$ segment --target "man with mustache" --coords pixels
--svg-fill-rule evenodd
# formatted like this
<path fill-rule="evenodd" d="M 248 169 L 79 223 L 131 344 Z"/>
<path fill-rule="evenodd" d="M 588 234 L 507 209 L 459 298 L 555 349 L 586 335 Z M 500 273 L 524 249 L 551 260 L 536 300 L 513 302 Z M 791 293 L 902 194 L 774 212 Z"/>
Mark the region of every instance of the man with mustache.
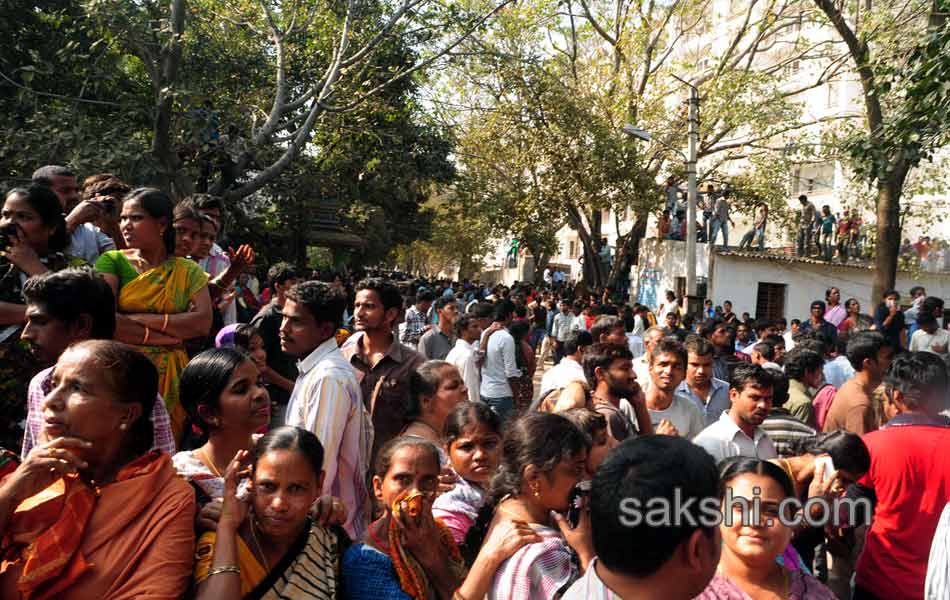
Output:
<path fill-rule="evenodd" d="M 765 460 L 778 457 L 772 441 L 760 426 L 768 415 L 772 407 L 773 377 L 768 371 L 759 365 L 751 364 L 739 364 L 734 371 L 729 392 L 731 405 L 729 411 L 722 413 L 718 421 L 709 426 L 693 439 L 694 443 L 704 448 L 718 462 L 734 456 L 756 457 Z"/>
<path fill-rule="evenodd" d="M 596 343 L 586 351 L 583 360 L 584 369 L 591 391 L 591 403 L 593 410 L 605 416 L 607 423 L 608 435 L 617 442 L 639 434 L 644 435 L 652 434 L 653 430 L 649 414 L 632 365 L 632 354 L 625 344 L 603 343 Z"/>

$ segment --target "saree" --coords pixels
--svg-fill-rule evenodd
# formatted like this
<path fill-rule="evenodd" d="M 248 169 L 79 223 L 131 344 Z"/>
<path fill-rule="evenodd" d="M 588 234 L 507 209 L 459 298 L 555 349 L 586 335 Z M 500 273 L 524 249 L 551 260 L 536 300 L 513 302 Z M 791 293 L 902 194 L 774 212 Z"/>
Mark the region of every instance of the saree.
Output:
<path fill-rule="evenodd" d="M 0 544 L 0 597 L 26 600 L 147 597 L 156 599 L 177 598 L 187 589 L 194 541 L 194 495 L 189 486 L 176 476 L 167 453 L 149 452 L 123 467 L 112 482 L 102 486 L 89 485 L 74 474 L 58 480 L 44 490 L 20 504 L 10 518 L 4 538 Z"/>
<path fill-rule="evenodd" d="M 237 535 L 238 564 L 240 571 L 242 596 L 243 600 L 312 599 L 332 599 L 337 597 L 340 559 L 344 544 L 349 540 L 341 528 L 329 529 L 315 525 L 308 519 L 308 524 L 280 562 L 269 572 L 241 537 Z M 194 581 L 196 586 L 206 580 L 213 561 L 216 532 L 206 532 L 199 540 L 196 550 Z"/>
<path fill-rule="evenodd" d="M 123 313 L 141 313 L 174 314 L 186 312 L 194 294 L 207 284 L 208 276 L 196 263 L 188 259 L 173 257 L 156 267 L 139 274 L 135 279 L 121 286 L 118 298 L 118 310 Z M 136 347 L 152 361 L 159 373 L 159 391 L 166 405 L 176 442 L 181 443 L 186 413 L 179 401 L 179 376 L 189 360 L 183 344 L 176 346 L 137 345 Z M 128 261 L 119 251 L 114 259 Z"/>

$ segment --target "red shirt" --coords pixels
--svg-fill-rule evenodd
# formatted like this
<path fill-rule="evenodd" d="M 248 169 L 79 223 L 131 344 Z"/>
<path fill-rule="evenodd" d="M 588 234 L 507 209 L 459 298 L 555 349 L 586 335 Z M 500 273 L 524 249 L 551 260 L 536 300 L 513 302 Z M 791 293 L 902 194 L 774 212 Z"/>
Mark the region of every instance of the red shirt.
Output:
<path fill-rule="evenodd" d="M 950 426 L 947 420 L 940 421 L 919 415 L 900 414 L 885 427 L 862 436 L 872 457 L 870 470 L 860 483 L 876 491 L 877 501 L 873 522 L 868 532 L 864 549 L 856 568 L 856 584 L 882 598 L 893 600 L 921 600 L 924 596 L 924 586 L 930 549 L 941 512 L 950 499 Z"/>

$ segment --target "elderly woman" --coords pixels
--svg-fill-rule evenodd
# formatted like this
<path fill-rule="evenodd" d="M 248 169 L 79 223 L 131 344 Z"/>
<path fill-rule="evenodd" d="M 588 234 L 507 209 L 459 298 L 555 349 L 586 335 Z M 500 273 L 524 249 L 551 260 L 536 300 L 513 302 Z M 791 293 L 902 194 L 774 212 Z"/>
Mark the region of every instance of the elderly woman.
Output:
<path fill-rule="evenodd" d="M 26 307 L 22 297 L 23 284 L 30 276 L 83 264 L 83 260 L 70 257 L 63 253 L 69 242 L 61 205 L 56 195 L 47 187 L 31 186 L 27 188 L 15 188 L 7 193 L 0 215 L 0 314 L 0 447 L 17 448 L 22 442 L 24 432 L 20 424 L 25 420 L 27 389 L 30 378 L 43 367 L 31 356 L 26 343 L 20 341 L 19 336 L 25 322 Z"/>
<path fill-rule="evenodd" d="M 0 482 L 0 551 L 5 559 L 0 568 L 0 597 L 8 600 L 56 598 L 64 600 L 94 598 L 128 598 L 177 599 L 187 590 L 193 557 L 195 500 L 191 488 L 177 477 L 168 454 L 147 451 L 152 442 L 150 415 L 158 385 L 158 371 L 145 356 L 126 345 L 111 341 L 93 340 L 74 345 L 61 355 L 52 375 L 53 389 L 44 400 L 45 434 L 51 441 L 34 448 L 19 467 Z"/>
<path fill-rule="evenodd" d="M 158 189 L 140 188 L 131 192 L 123 201 L 120 218 L 122 233 L 128 248 L 104 253 L 96 262 L 96 269 L 113 289 L 117 299 L 117 340 L 135 345 L 151 359 L 160 373 L 160 391 L 171 419 L 176 441 L 181 442 L 185 413 L 178 400 L 178 379 L 188 360 L 182 340 L 207 336 L 212 324 L 211 300 L 208 288 L 208 277 L 195 262 L 175 255 L 175 236 L 172 199 Z"/>

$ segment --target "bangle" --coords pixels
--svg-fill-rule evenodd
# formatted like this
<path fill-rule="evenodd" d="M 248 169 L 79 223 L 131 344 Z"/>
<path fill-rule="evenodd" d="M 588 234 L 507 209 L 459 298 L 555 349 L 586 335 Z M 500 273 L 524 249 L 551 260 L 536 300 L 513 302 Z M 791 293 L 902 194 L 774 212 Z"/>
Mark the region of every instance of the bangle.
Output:
<path fill-rule="evenodd" d="M 206 575 L 206 579 L 218 574 L 225 573 L 234 573 L 240 575 L 241 571 L 237 565 L 227 565 L 210 569 Z"/>
<path fill-rule="evenodd" d="M 150 334 L 150 330 L 148 326 L 145 326 L 145 331 L 141 346 L 142 345 L 147 345 L 149 338 Z"/>
<path fill-rule="evenodd" d="M 167 312 L 164 316 L 164 319 L 162 327 L 160 331 L 163 335 L 166 332 L 168 324 L 169 319 L 169 315 Z"/>

